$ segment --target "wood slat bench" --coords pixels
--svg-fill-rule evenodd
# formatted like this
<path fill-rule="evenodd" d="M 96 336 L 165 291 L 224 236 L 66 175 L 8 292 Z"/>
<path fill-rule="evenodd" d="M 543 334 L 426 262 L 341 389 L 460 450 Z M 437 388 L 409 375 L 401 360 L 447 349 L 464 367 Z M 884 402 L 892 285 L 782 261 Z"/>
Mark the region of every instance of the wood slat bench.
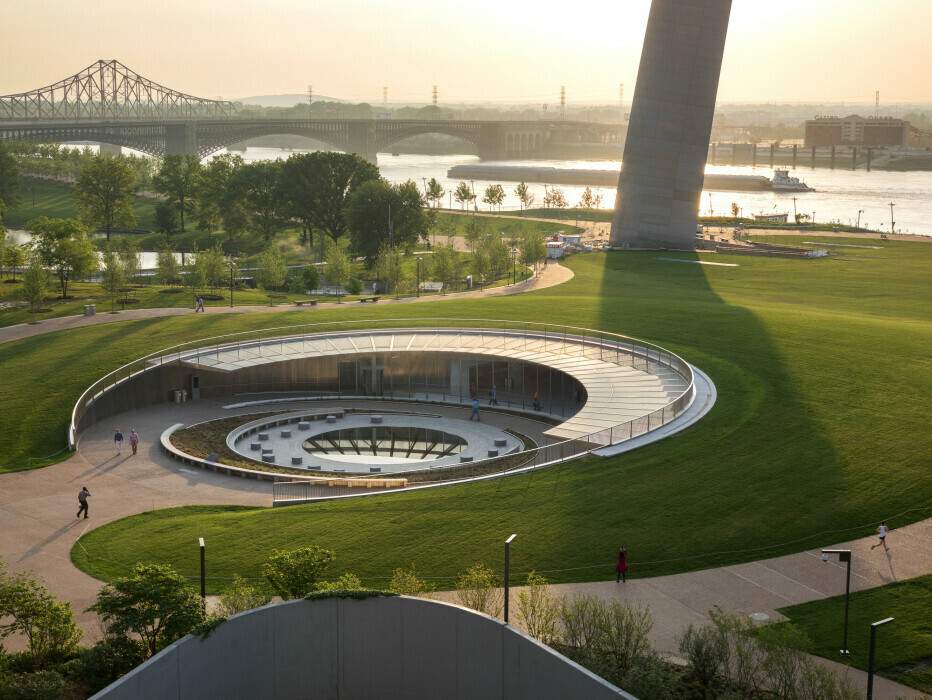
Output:
<path fill-rule="evenodd" d="M 316 306 L 319 300 L 316 299 L 311 299 L 307 300 L 299 300 L 294 303 L 298 306 L 307 305 Z"/>
<path fill-rule="evenodd" d="M 369 297 L 360 297 L 358 301 L 361 303 L 369 302 L 370 301 L 374 303 L 379 301 L 380 297 L 381 296 L 373 296 Z"/>

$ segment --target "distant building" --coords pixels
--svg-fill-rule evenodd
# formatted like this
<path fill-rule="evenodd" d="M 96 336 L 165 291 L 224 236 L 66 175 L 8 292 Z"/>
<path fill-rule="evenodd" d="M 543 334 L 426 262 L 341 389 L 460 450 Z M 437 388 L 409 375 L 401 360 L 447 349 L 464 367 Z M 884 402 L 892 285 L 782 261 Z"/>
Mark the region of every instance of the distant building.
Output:
<path fill-rule="evenodd" d="M 758 221 L 763 221 L 779 223 L 788 223 L 788 211 L 783 213 L 757 214 L 753 214 L 753 218 Z"/>
<path fill-rule="evenodd" d="M 876 118 L 865 118 L 858 115 L 850 115 L 843 118 L 828 116 L 817 116 L 814 120 L 806 120 L 805 147 L 820 146 L 863 146 L 868 147 L 891 146 L 909 146 L 910 123 L 904 120 L 886 117 Z"/>

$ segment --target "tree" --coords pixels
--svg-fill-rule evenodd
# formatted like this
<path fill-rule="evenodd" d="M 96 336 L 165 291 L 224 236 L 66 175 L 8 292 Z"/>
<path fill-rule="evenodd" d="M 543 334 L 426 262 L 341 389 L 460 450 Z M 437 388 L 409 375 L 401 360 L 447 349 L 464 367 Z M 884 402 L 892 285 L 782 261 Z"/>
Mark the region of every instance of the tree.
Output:
<path fill-rule="evenodd" d="M 471 263 L 471 271 L 473 275 L 483 286 L 490 279 L 491 265 L 490 258 L 485 246 L 481 246 L 474 251 Z"/>
<path fill-rule="evenodd" d="M 119 579 L 102 587 L 98 593 L 96 603 L 87 609 L 99 614 L 111 634 L 123 636 L 134 633 L 143 641 L 150 657 L 174 641 L 189 633 L 194 627 L 205 619 L 203 602 L 182 575 L 169 566 L 137 563 L 129 577 Z"/>
<path fill-rule="evenodd" d="M 452 246 L 446 245 L 440 245 L 435 248 L 433 254 L 433 273 L 435 278 L 444 284 L 443 293 L 446 294 L 446 288 L 452 281 L 454 272 L 453 259 L 453 250 Z"/>
<path fill-rule="evenodd" d="M 27 260 L 27 251 L 25 246 L 13 244 L 4 247 L 0 244 L 0 251 L 2 255 L 3 264 L 12 270 L 13 276 L 13 281 L 16 281 L 16 276 L 17 270 L 25 265 Z"/>
<path fill-rule="evenodd" d="M 0 141 L 0 201 L 4 202 L 5 206 L 10 209 L 14 209 L 18 207 L 21 201 L 21 189 L 22 185 L 19 164 L 7 141 Z"/>
<path fill-rule="evenodd" d="M 113 227 L 132 228 L 137 224 L 139 218 L 134 211 L 134 196 L 136 189 L 136 178 L 132 169 L 122 159 L 110 154 L 97 154 L 88 165 L 81 170 L 72 191 L 82 218 L 86 223 L 105 229 L 108 242 Z"/>
<path fill-rule="evenodd" d="M 201 251 L 198 256 L 197 261 L 201 268 L 205 282 L 213 293 L 216 288 L 222 284 L 227 271 L 226 262 L 226 257 L 218 243 L 213 248 Z"/>
<path fill-rule="evenodd" d="M 464 236 L 471 251 L 475 251 L 481 244 L 489 230 L 487 220 L 479 217 L 470 217 L 464 228 Z"/>
<path fill-rule="evenodd" d="M 740 205 L 736 202 L 731 202 L 731 208 L 732 218 L 738 218 L 740 211 Z"/>
<path fill-rule="evenodd" d="M 251 221 L 248 213 L 241 201 L 234 201 L 224 206 L 222 218 L 224 228 L 229 237 L 230 241 L 234 240 L 237 236 L 248 231 L 251 225 Z"/>
<path fill-rule="evenodd" d="M 527 267 L 535 265 L 546 258 L 547 253 L 547 249 L 542 236 L 539 232 L 529 232 L 525 236 L 520 248 L 520 253 L 519 260 L 521 264 Z"/>
<path fill-rule="evenodd" d="M 166 196 L 168 203 L 177 213 L 179 218 L 181 231 L 185 232 L 185 216 L 193 207 L 195 202 L 194 198 L 195 184 L 198 180 L 202 166 L 198 157 L 194 155 L 184 155 L 172 154 L 165 157 L 158 172 L 153 179 L 153 185 L 156 191 Z"/>
<path fill-rule="evenodd" d="M 518 600 L 516 615 L 517 619 L 531 636 L 548 645 L 552 644 L 557 637 L 557 621 L 559 617 L 560 601 L 553 593 L 546 579 L 531 571 L 527 579 L 527 586 L 518 592 L 517 596 Z"/>
<path fill-rule="evenodd" d="M 377 256 L 373 269 L 379 281 L 385 283 L 386 291 L 391 291 L 395 293 L 396 299 L 401 284 L 404 278 L 404 265 L 401 253 L 396 249 L 392 249 L 385 243 Z"/>
<path fill-rule="evenodd" d="M 337 298 L 340 303 L 340 288 L 347 282 L 350 272 L 350 264 L 348 258 L 339 247 L 334 244 L 328 253 L 326 261 L 326 278 L 329 285 L 336 287 Z"/>
<path fill-rule="evenodd" d="M 192 292 L 196 293 L 200 289 L 204 287 L 206 281 L 204 275 L 203 265 L 197 263 L 200 256 L 199 251 L 195 249 L 192 254 L 188 256 L 188 262 L 182 266 L 182 273 L 181 278 L 184 285 L 191 288 Z"/>
<path fill-rule="evenodd" d="M 97 256 L 95 248 L 88 238 L 88 228 L 76 219 L 50 219 L 46 217 L 40 217 L 27 223 L 31 236 L 30 248 L 37 254 L 41 263 L 52 271 L 59 279 L 62 299 L 67 298 L 68 283 L 73 279 L 85 277 L 97 264 Z"/>
<path fill-rule="evenodd" d="M 334 557 L 334 552 L 312 545 L 301 549 L 290 551 L 275 550 L 274 554 L 263 567 L 262 574 L 269 582 L 276 594 L 287 600 L 305 597 L 315 590 L 318 579 Z"/>
<path fill-rule="evenodd" d="M 234 173 L 244 164 L 241 156 L 228 154 L 222 154 L 211 159 L 209 163 L 198 171 L 196 180 L 194 184 L 194 195 L 196 203 L 197 230 L 206 231 L 210 237 L 213 231 L 223 222 L 226 210 L 223 205 L 229 182 Z"/>
<path fill-rule="evenodd" d="M 117 254 L 109 245 L 102 255 L 101 276 L 101 284 L 111 297 L 111 313 L 114 313 L 114 297 L 125 284 L 125 280 L 123 267 Z"/>
<path fill-rule="evenodd" d="M 24 271 L 23 278 L 23 284 L 21 292 L 25 301 L 29 303 L 31 313 L 33 314 L 33 323 L 35 323 L 35 315 L 45 298 L 47 291 L 47 279 L 48 275 L 47 270 L 43 267 L 37 255 L 31 255 L 29 258 L 29 263 Z"/>
<path fill-rule="evenodd" d="M 591 188 L 587 186 L 584 191 L 579 201 L 578 206 L 579 208 L 588 209 L 593 209 L 596 205 L 596 201 Z"/>
<path fill-rule="evenodd" d="M 453 196 L 456 201 L 461 204 L 461 208 L 465 208 L 465 204 L 472 201 L 475 198 L 469 185 L 465 182 L 461 181 L 454 191 Z"/>
<path fill-rule="evenodd" d="M 456 224 L 452 215 L 444 215 L 439 219 L 438 228 L 439 232 L 447 238 L 447 243 L 452 246 L 453 240 L 456 234 Z"/>
<path fill-rule="evenodd" d="M 522 206 L 522 210 L 529 208 L 534 203 L 535 196 L 530 190 L 526 183 L 523 180 L 514 190 L 520 201 Z"/>
<path fill-rule="evenodd" d="M 314 153 L 293 155 L 285 163 L 287 197 L 294 216 L 300 219 L 308 228 L 326 232 L 334 243 L 348 231 L 348 224 L 344 213 L 350 198 L 364 183 L 380 179 L 378 167 L 358 155 L 319 151 Z M 386 210 L 383 214 L 387 221 L 388 214 Z"/>
<path fill-rule="evenodd" d="M 173 286 L 180 276 L 180 265 L 176 257 L 174 249 L 171 245 L 165 244 L 157 251 L 157 260 L 156 273 L 159 279 L 165 283 Z"/>
<path fill-rule="evenodd" d="M 568 203 L 565 197 L 563 190 L 555 187 L 551 187 L 545 196 L 543 201 L 545 206 L 549 208 L 563 209 L 567 207 Z"/>
<path fill-rule="evenodd" d="M 270 244 L 264 249 L 259 261 L 259 285 L 269 293 L 270 301 L 270 307 L 273 303 L 272 291 L 282 288 L 285 282 L 286 272 L 285 259 L 280 247 L 276 245 Z"/>
<path fill-rule="evenodd" d="M 504 236 L 500 235 L 496 236 L 493 235 L 487 247 L 487 251 L 490 258 L 491 265 L 498 277 L 501 277 L 503 272 L 508 271 L 511 261 L 511 255 L 509 246 L 504 242 Z"/>
<path fill-rule="evenodd" d="M 482 199 L 483 203 L 488 204 L 491 213 L 493 206 L 496 202 L 497 196 L 497 192 L 496 187 L 501 187 L 493 184 L 486 187 Z"/>
<path fill-rule="evenodd" d="M 118 253 L 124 276 L 128 283 L 134 283 L 139 274 L 141 266 L 140 257 L 140 246 L 137 240 L 129 236 L 123 236 L 119 241 Z"/>
<path fill-rule="evenodd" d="M 425 196 L 428 202 L 432 203 L 434 208 L 439 208 L 439 204 L 446 193 L 443 187 L 433 176 L 427 183 L 426 193 Z"/>
<path fill-rule="evenodd" d="M 303 281 L 305 289 L 308 293 L 319 288 L 319 269 L 314 265 L 309 265 L 303 269 Z"/>
<path fill-rule="evenodd" d="M 178 230 L 179 222 L 178 214 L 175 208 L 166 202 L 160 202 L 156 204 L 154 213 L 155 223 L 155 231 L 169 237 Z"/>
<path fill-rule="evenodd" d="M 400 250 L 411 246 L 427 235 L 429 228 L 424 199 L 415 183 L 410 180 L 402 184 L 394 185 L 381 179 L 364 182 L 347 200 L 346 220 L 349 227 L 352 250 L 357 254 L 364 256 L 368 264 L 372 265 L 383 245 L 389 244 Z M 391 229 L 388 217 L 391 211 Z"/>
<path fill-rule="evenodd" d="M 26 638 L 34 669 L 42 669 L 51 658 L 66 656 L 74 651 L 83 634 L 74 621 L 70 603 L 59 602 L 45 587 L 24 571 L 9 576 L 0 567 L 0 619 L 6 620 L 0 624 L 0 640 L 13 633 L 20 634 Z"/>
<path fill-rule="evenodd" d="M 241 202 L 252 224 L 263 236 L 266 243 L 270 242 L 273 236 L 281 231 L 288 222 L 286 208 L 287 202 L 283 188 L 283 161 L 279 160 L 273 161 L 260 161 L 247 164 L 237 169 L 230 178 L 224 205 L 229 205 L 237 201 Z"/>

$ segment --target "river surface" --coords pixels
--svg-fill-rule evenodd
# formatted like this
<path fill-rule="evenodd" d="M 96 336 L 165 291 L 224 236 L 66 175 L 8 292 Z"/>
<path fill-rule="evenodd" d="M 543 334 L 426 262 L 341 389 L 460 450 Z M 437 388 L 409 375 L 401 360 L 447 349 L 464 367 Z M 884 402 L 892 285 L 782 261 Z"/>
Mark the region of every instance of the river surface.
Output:
<path fill-rule="evenodd" d="M 795 213 L 814 216 L 817 223 L 837 222 L 857 224 L 859 209 L 861 226 L 889 232 L 891 224 L 890 205 L 892 201 L 896 232 L 932 235 L 932 172 L 905 172 L 798 168 L 790 174 L 800 178 L 817 191 L 806 193 L 778 193 L 770 191 L 703 192 L 700 207 L 700 215 L 730 215 L 732 203 L 737 203 L 743 216 L 749 217 L 756 213 L 787 212 L 793 220 L 795 195 Z M 402 182 L 411 179 L 423 187 L 424 180 L 436 178 L 446 190 L 444 206 L 455 208 L 460 206 L 452 198 L 452 191 L 460 181 L 448 179 L 446 172 L 455 165 L 466 164 L 592 169 L 620 170 L 620 161 L 531 160 L 481 161 L 474 155 L 436 155 L 379 153 L 378 162 L 382 175 L 391 182 Z M 239 153 L 247 161 L 286 158 L 295 151 L 265 147 L 250 148 Z M 773 176 L 768 167 L 708 165 L 705 172 L 712 173 Z M 514 192 L 517 183 L 501 181 L 507 196 L 502 211 L 520 210 L 520 202 Z M 577 204 L 585 187 L 560 185 L 570 206 Z M 593 187 L 593 192 L 602 196 L 602 208 L 614 206 L 615 188 Z M 479 210 L 489 210 L 481 201 L 485 188 L 495 182 L 475 180 L 470 183 L 478 197 Z M 546 186 L 541 183 L 527 183 L 535 198 L 534 206 L 542 206 Z"/>

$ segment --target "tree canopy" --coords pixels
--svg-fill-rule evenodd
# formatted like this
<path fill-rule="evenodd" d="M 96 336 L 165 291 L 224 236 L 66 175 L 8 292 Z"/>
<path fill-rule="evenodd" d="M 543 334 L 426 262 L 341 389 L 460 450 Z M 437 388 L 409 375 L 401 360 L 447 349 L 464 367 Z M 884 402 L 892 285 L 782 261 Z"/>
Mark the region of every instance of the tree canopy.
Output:
<path fill-rule="evenodd" d="M 235 170 L 230 178 L 225 199 L 225 205 L 232 205 L 237 202 L 241 203 L 253 228 L 262 234 L 266 244 L 287 225 L 286 199 L 283 190 L 283 160 L 259 161 L 244 165 Z"/>
<path fill-rule="evenodd" d="M 52 270 L 59 279 L 62 297 L 66 298 L 69 280 L 86 276 L 97 264 L 96 250 L 89 239 L 89 228 L 77 219 L 50 219 L 46 217 L 40 217 L 27 223 L 32 239 L 29 245 L 46 267 Z"/>
<path fill-rule="evenodd" d="M 132 228 L 137 224 L 138 218 L 133 209 L 136 186 L 136 178 L 132 169 L 127 163 L 111 154 L 97 154 L 80 172 L 72 191 L 83 220 L 87 223 L 105 229 L 108 242 L 113 227 Z"/>
<path fill-rule="evenodd" d="M 169 204 L 178 214 L 181 231 L 185 232 L 185 214 L 193 209 L 195 202 L 194 198 L 196 186 L 202 166 L 197 156 L 172 154 L 165 157 L 158 172 L 153 179 L 153 184 L 156 191 L 166 196 Z"/>
<path fill-rule="evenodd" d="M 21 200 L 21 180 L 19 162 L 5 141 L 0 141 L 0 201 L 4 202 L 7 208 L 14 209 L 18 206 Z"/>
<path fill-rule="evenodd" d="M 346 220 L 349 226 L 352 249 L 355 253 L 364 257 L 370 266 L 374 263 L 383 245 L 390 244 L 393 248 L 405 249 L 429 234 L 429 223 L 422 194 L 415 183 L 411 180 L 395 186 L 383 179 L 364 182 L 350 197 L 346 209 Z"/>

